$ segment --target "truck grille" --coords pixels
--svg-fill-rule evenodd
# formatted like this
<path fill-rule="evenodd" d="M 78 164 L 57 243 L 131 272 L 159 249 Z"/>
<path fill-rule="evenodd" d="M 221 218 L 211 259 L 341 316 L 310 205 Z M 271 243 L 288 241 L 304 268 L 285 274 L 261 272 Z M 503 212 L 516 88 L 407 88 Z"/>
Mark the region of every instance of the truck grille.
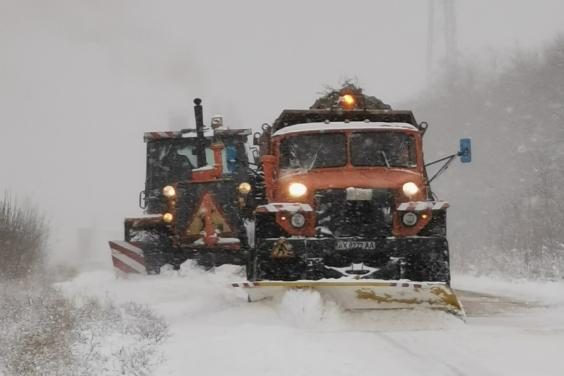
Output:
<path fill-rule="evenodd" d="M 347 199 L 347 191 L 343 189 L 330 189 L 316 192 L 315 197 L 316 201 L 317 229 L 320 234 L 325 234 L 329 236 L 344 237 L 350 237 L 354 236 L 365 237 L 391 236 L 392 224 L 393 190 L 384 189 L 373 189 L 370 197 L 355 200 Z"/>

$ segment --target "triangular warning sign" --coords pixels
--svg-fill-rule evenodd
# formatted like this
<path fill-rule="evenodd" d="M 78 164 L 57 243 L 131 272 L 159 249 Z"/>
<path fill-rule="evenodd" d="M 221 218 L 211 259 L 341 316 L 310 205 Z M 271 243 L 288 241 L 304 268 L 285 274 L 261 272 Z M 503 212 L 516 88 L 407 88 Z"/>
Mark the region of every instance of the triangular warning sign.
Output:
<path fill-rule="evenodd" d="M 220 233 L 232 233 L 232 228 L 228 223 L 223 213 L 209 192 L 205 192 L 200 202 L 196 207 L 194 213 L 187 229 L 187 235 L 200 236 L 203 231 L 209 236 L 208 232 L 215 233 L 216 231 Z"/>
<path fill-rule="evenodd" d="M 294 257 L 294 253 L 288 249 L 285 239 L 279 239 L 272 250 L 271 255 L 272 258 L 287 258 Z"/>

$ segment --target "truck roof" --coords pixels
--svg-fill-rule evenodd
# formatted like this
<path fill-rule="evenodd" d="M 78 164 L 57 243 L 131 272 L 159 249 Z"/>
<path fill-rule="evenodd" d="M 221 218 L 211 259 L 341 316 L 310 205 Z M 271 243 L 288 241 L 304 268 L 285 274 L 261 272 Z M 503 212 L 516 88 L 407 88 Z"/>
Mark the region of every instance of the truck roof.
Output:
<path fill-rule="evenodd" d="M 402 123 L 410 124 L 419 130 L 419 127 L 411 111 L 397 110 L 364 110 L 320 109 L 312 109 L 308 110 L 284 110 L 278 118 L 274 121 L 271 132 L 275 133 L 283 128 L 297 124 L 312 123 L 320 123 L 327 120 L 333 122 L 345 121 L 356 122 L 362 122 L 367 120 L 371 122 Z"/>
<path fill-rule="evenodd" d="M 407 130 L 416 131 L 420 130 L 411 124 L 402 122 L 381 122 L 359 121 L 350 122 L 346 121 L 342 121 L 338 122 L 320 122 L 312 123 L 296 124 L 282 128 L 275 132 L 272 136 L 277 136 L 294 133 L 334 131 L 355 130 Z"/>

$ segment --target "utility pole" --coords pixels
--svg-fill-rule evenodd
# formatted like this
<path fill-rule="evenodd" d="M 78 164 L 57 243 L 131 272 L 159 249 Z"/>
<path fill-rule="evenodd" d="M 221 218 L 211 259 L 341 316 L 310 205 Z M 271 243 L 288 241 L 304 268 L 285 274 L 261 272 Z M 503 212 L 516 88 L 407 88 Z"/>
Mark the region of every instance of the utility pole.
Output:
<path fill-rule="evenodd" d="M 428 26 L 427 35 L 428 33 L 427 42 L 427 61 L 426 59 L 427 67 L 427 87 L 431 84 L 432 80 L 434 61 L 434 38 L 435 32 L 434 30 L 435 26 L 434 5 L 434 0 L 428 0 Z"/>
<path fill-rule="evenodd" d="M 458 55 L 457 48 L 456 0 L 428 0 L 427 61 L 427 84 L 432 83 L 437 63 L 443 65 L 446 70 L 450 80 L 455 80 L 457 73 L 457 59 Z"/>
<path fill-rule="evenodd" d="M 442 0 L 443 4 L 444 18 L 444 27 L 445 49 L 445 56 L 446 62 L 450 70 L 451 69 L 456 70 L 457 60 L 457 38 L 455 6 L 455 0 Z"/>

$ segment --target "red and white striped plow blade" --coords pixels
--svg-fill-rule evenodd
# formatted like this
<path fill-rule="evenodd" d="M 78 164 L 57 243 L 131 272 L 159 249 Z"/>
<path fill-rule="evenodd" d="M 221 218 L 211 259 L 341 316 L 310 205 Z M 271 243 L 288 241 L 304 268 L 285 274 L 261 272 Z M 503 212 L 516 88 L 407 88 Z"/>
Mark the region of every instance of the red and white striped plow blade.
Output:
<path fill-rule="evenodd" d="M 143 250 L 131 243 L 124 241 L 110 241 L 109 243 L 112 254 L 112 260 L 114 268 L 120 272 L 128 274 L 146 274 L 146 271 L 144 259 Z"/>
<path fill-rule="evenodd" d="M 244 288 L 248 294 L 250 301 L 256 301 L 268 298 L 276 298 L 291 289 L 310 289 L 318 291 L 321 295 L 334 301 L 346 309 L 353 310 L 386 309 L 406 309 L 421 308 L 446 311 L 462 317 L 466 316 L 464 310 L 453 290 L 443 282 L 421 282 L 399 281 L 367 280 L 331 280 L 327 279 L 315 281 L 268 281 L 237 283 L 233 283 L 232 287 Z"/>

